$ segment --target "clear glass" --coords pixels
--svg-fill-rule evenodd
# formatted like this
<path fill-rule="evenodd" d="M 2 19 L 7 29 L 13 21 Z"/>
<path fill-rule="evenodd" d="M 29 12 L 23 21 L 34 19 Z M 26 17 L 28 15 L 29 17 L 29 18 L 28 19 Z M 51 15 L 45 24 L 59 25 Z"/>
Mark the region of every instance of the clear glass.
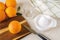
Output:
<path fill-rule="evenodd" d="M 40 17 L 37 20 L 36 17 L 41 15 L 44 16 L 45 15 L 47 16 L 47 15 L 50 16 L 54 14 L 49 10 L 48 7 L 44 4 L 44 2 L 39 0 L 37 1 L 35 0 L 35 2 L 33 3 L 30 0 L 27 0 L 28 1 L 24 0 L 24 2 L 22 2 L 23 3 L 23 6 L 21 7 L 22 10 L 20 10 L 22 12 L 22 14 L 28 22 L 32 29 L 35 30 L 37 33 L 40 32 L 42 29 L 45 29 L 49 27 L 44 27 L 44 28 L 42 27 L 42 29 L 41 29 L 41 26 L 40 26 L 39 22 L 38 23 L 36 21 L 39 21 L 40 20 Z M 43 23 L 48 20 L 48 18 L 47 19 L 44 18 L 45 19 L 44 22 L 42 21 L 41 23 L 43 22 Z M 54 25 L 56 24 L 56 20 L 54 19 L 55 21 L 54 22 L 55 23 Z M 38 1 L 40 2 L 38 3 Z M 53 19 L 53 17 L 51 17 Z M 39 27 L 38 24 L 39 24 Z M 38 5 L 38 4 L 40 4 Z M 41 5 L 39 6 L 39 5 Z M 49 13 L 51 13 L 49 14 Z M 36 6 L 37 5 L 37 6 Z M 47 22 L 48 23 L 48 22 Z M 45 25 L 45 24 L 44 25 Z"/>
<path fill-rule="evenodd" d="M 31 7 L 35 7 L 37 10 L 43 14 L 45 14 L 58 18 L 60 18 L 60 0 L 23 0 L 25 1 L 21 0 L 18 0 L 17 2 L 21 8 L 22 9 L 18 12 L 20 12 L 24 14 L 24 9 L 26 9 L 26 11 L 30 10 Z M 29 9 L 28 10 L 28 8 L 29 8 Z"/>

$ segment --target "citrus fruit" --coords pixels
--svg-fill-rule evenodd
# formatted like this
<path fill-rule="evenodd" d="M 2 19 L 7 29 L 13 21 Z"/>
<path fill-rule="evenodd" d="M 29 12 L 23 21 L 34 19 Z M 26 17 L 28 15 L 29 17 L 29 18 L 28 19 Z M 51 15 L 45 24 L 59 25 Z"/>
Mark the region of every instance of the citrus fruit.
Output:
<path fill-rule="evenodd" d="M 0 10 L 0 22 L 6 19 L 6 15 L 4 11 Z"/>
<path fill-rule="evenodd" d="M 9 18 L 17 16 L 16 15 L 16 9 L 12 7 L 8 7 L 8 9 L 7 7 L 5 11 L 6 13 Z"/>
<path fill-rule="evenodd" d="M 6 6 L 9 7 L 16 7 L 16 0 L 6 0 Z"/>
<path fill-rule="evenodd" d="M 4 3 L 0 2 L 0 10 L 5 10 L 5 8 L 6 8 Z"/>
<path fill-rule="evenodd" d="M 20 32 L 21 30 L 21 26 L 20 22 L 16 21 L 12 21 L 11 23 L 10 21 L 9 27 L 8 25 L 9 30 L 12 34 L 16 34 Z"/>

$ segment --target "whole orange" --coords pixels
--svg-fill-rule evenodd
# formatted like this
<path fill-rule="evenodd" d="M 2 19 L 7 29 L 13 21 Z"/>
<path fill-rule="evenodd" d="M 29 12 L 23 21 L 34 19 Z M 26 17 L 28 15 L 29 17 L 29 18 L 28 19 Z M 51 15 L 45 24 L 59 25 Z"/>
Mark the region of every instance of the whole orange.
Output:
<path fill-rule="evenodd" d="M 6 19 L 6 15 L 4 11 L 0 10 L 0 22 Z"/>
<path fill-rule="evenodd" d="M 8 7 L 8 9 L 7 7 L 5 11 L 6 13 L 9 18 L 17 16 L 16 15 L 16 9 L 12 7 Z"/>
<path fill-rule="evenodd" d="M 20 32 L 21 30 L 21 26 L 20 22 L 16 21 L 11 21 L 9 24 L 8 28 L 9 30 L 12 34 L 16 34 Z"/>
<path fill-rule="evenodd" d="M 9 7 L 16 7 L 16 0 L 6 0 L 6 6 Z"/>
<path fill-rule="evenodd" d="M 0 10 L 5 10 L 5 8 L 6 8 L 4 3 L 0 2 Z"/>

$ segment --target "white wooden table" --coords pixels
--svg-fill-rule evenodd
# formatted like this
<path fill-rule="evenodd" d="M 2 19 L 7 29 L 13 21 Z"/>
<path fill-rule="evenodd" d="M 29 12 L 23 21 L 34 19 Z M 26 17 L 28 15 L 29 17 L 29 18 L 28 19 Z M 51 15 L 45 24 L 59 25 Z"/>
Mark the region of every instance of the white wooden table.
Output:
<path fill-rule="evenodd" d="M 60 40 L 60 19 L 57 19 L 58 23 L 57 27 L 49 30 L 45 32 L 42 32 L 42 34 L 46 36 L 52 40 Z M 32 7 L 31 6 L 29 3 L 25 3 L 22 5 L 28 5 L 28 7 L 23 6 L 26 8 L 27 8 L 27 10 Z M 23 2 L 22 0 L 21 4 Z M 24 14 L 23 16 L 25 17 Z M 24 13 L 23 11 L 22 13 Z"/>
<path fill-rule="evenodd" d="M 48 37 L 52 40 L 60 40 L 60 19 L 57 19 L 58 23 L 56 28 L 53 28 L 45 32 L 42 32 L 42 34 L 43 34 L 47 37 Z"/>

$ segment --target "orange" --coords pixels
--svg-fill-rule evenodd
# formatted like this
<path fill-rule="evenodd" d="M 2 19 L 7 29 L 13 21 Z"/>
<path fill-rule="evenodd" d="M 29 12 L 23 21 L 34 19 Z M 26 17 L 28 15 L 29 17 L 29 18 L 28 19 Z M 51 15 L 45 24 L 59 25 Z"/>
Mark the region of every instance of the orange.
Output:
<path fill-rule="evenodd" d="M 16 7 L 16 0 L 6 0 L 6 6 L 9 7 Z"/>
<path fill-rule="evenodd" d="M 6 8 L 4 3 L 0 2 L 0 10 L 5 10 L 5 8 Z"/>
<path fill-rule="evenodd" d="M 13 22 L 10 22 L 8 27 L 9 31 L 13 34 L 17 34 L 18 33 L 21 31 L 21 26 L 20 22 L 16 21 L 11 21 Z"/>
<path fill-rule="evenodd" d="M 0 10 L 0 22 L 6 19 L 6 15 L 4 11 Z"/>
<path fill-rule="evenodd" d="M 9 18 L 17 16 L 16 15 L 16 9 L 12 7 L 8 7 L 8 9 L 7 7 L 5 11 L 6 13 Z"/>

